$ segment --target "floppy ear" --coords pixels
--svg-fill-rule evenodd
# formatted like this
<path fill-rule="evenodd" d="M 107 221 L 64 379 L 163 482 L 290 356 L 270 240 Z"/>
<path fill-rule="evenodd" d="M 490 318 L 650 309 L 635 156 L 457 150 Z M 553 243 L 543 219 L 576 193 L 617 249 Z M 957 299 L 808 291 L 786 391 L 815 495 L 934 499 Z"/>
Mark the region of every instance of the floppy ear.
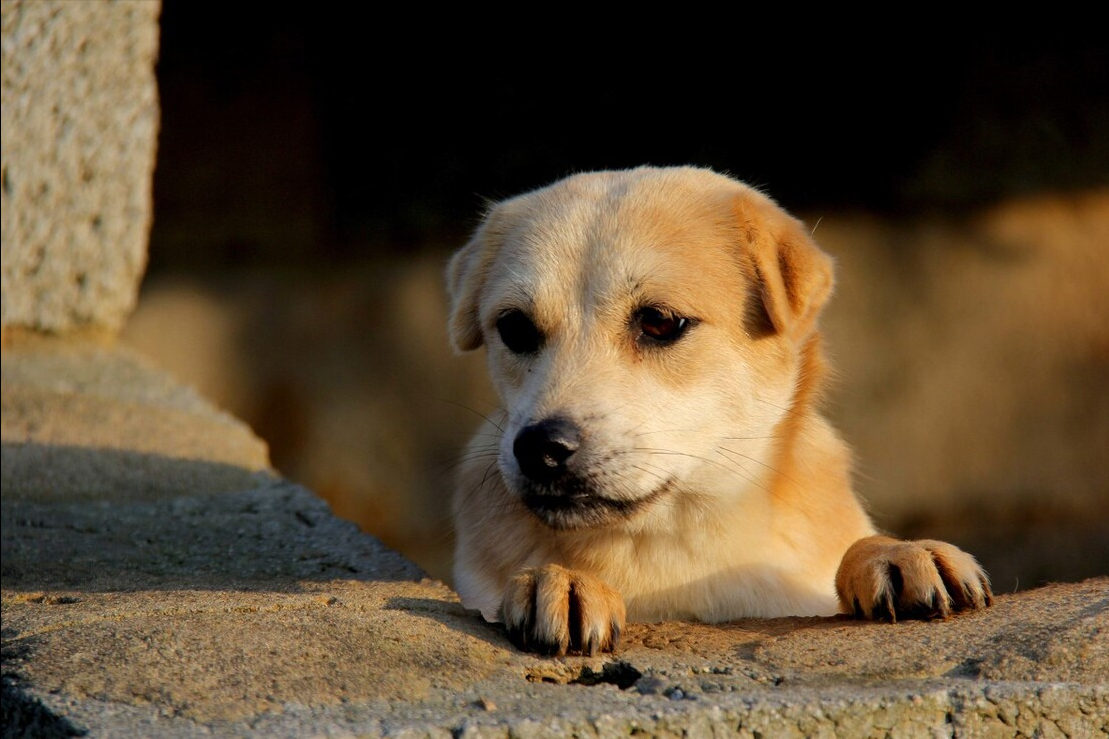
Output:
<path fill-rule="evenodd" d="M 448 293 L 451 301 L 448 329 L 449 338 L 456 351 L 471 351 L 483 345 L 483 337 L 479 314 L 480 297 L 487 279 L 489 270 L 499 246 L 502 235 L 499 228 L 499 205 L 489 211 L 469 242 L 455 253 L 449 261 L 446 274 Z"/>
<path fill-rule="evenodd" d="M 742 230 L 748 242 L 765 317 L 769 319 L 769 329 L 798 341 L 805 340 L 814 329 L 817 317 L 831 293 L 834 281 L 832 258 L 820 249 L 810 237 L 802 223 L 789 215 L 767 198 L 757 194 L 753 197 L 740 197 L 736 208 Z"/>

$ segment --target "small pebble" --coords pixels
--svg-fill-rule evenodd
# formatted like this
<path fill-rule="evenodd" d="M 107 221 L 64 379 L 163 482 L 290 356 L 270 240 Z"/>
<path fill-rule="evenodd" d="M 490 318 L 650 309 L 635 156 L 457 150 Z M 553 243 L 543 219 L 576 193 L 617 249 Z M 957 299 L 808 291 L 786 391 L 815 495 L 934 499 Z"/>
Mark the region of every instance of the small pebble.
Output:
<path fill-rule="evenodd" d="M 76 597 L 63 595 L 46 595 L 42 601 L 44 603 L 48 605 L 59 605 L 72 604 L 80 602 L 80 599 Z"/>

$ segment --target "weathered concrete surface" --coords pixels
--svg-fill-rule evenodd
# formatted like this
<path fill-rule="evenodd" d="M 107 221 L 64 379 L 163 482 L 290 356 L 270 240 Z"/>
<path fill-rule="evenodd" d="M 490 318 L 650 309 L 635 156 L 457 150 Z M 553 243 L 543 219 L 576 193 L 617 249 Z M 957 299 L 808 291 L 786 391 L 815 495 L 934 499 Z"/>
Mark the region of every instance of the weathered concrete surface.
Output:
<path fill-rule="evenodd" d="M 134 354 L 107 349 L 93 343 L 66 343 L 29 337 L 16 348 L 5 347 L 0 392 L 2 403 L 3 470 L 0 476 L 6 501 L 21 499 L 77 499 L 101 501 L 157 499 L 174 494 L 241 490 L 253 486 L 256 473 L 270 469 L 266 447 L 243 423 L 212 408 L 193 391 L 179 385 Z M 169 466 L 175 474 L 161 474 Z"/>
<path fill-rule="evenodd" d="M 146 261 L 147 236 L 152 213 L 151 185 L 159 112 L 154 67 L 158 46 L 159 0 L 83 0 L 5 0 L 0 6 L 2 21 L 2 104 L 0 108 L 2 148 L 2 292 L 0 320 L 4 330 L 19 327 L 56 332 L 88 327 L 116 331 L 133 307 Z"/>
<path fill-rule="evenodd" d="M 516 652 L 497 630 L 461 608 L 451 591 L 330 512 L 315 496 L 267 471 L 262 446 L 242 427 L 129 355 L 106 349 L 38 344 L 4 348 L 3 367 L 2 608 L 5 734 L 29 727 L 49 737 L 85 730 L 96 737 L 538 736 L 1046 736 L 1109 736 L 1109 580 L 1101 579 L 1001 596 L 990 610 L 935 623 L 865 624 L 843 619 L 750 620 L 722 626 L 688 624 L 630 625 L 619 654 L 603 658 L 544 659 Z"/>

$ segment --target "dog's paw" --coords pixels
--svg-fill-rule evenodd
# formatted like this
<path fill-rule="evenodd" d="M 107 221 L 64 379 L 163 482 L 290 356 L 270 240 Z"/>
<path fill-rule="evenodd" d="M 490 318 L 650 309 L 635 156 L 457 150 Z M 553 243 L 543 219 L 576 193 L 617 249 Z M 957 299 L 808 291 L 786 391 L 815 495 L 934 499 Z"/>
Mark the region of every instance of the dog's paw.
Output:
<path fill-rule="evenodd" d="M 883 536 L 872 536 L 856 541 L 844 555 L 836 576 L 836 587 L 842 609 L 861 618 L 895 621 L 899 618 L 943 618 L 954 612 L 986 607 L 992 604 L 992 592 L 987 574 L 972 556 L 951 544 L 932 540 L 903 541 Z"/>
<path fill-rule="evenodd" d="M 521 569 L 509 582 L 502 605 L 502 619 L 506 626 L 509 638 L 518 648 L 543 654 L 563 656 L 569 652 L 593 655 L 601 651 L 613 651 L 625 622 L 625 606 L 620 594 L 595 577 L 552 564 L 541 567 Z"/>

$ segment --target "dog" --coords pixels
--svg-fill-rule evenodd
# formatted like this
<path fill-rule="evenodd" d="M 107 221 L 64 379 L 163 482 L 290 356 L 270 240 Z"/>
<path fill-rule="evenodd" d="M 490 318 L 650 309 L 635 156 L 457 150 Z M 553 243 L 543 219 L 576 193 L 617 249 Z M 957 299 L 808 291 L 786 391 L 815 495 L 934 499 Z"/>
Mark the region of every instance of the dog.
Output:
<path fill-rule="evenodd" d="M 943 541 L 901 541 L 878 534 L 852 489 L 850 451 L 818 410 L 826 365 L 816 321 L 833 288 L 832 262 L 801 224 L 760 191 L 707 168 L 645 168 L 579 174 L 492 206 L 469 242 L 452 256 L 447 269 L 450 341 L 458 352 L 486 347 L 489 370 L 504 416 L 487 420 L 464 454 L 452 503 L 456 533 L 455 584 L 463 605 L 504 626 L 517 647 L 547 655 L 614 650 L 626 621 L 693 620 L 719 622 L 748 617 L 827 616 L 846 611 L 864 619 L 933 618 L 992 604 L 989 578 L 971 555 Z"/>

